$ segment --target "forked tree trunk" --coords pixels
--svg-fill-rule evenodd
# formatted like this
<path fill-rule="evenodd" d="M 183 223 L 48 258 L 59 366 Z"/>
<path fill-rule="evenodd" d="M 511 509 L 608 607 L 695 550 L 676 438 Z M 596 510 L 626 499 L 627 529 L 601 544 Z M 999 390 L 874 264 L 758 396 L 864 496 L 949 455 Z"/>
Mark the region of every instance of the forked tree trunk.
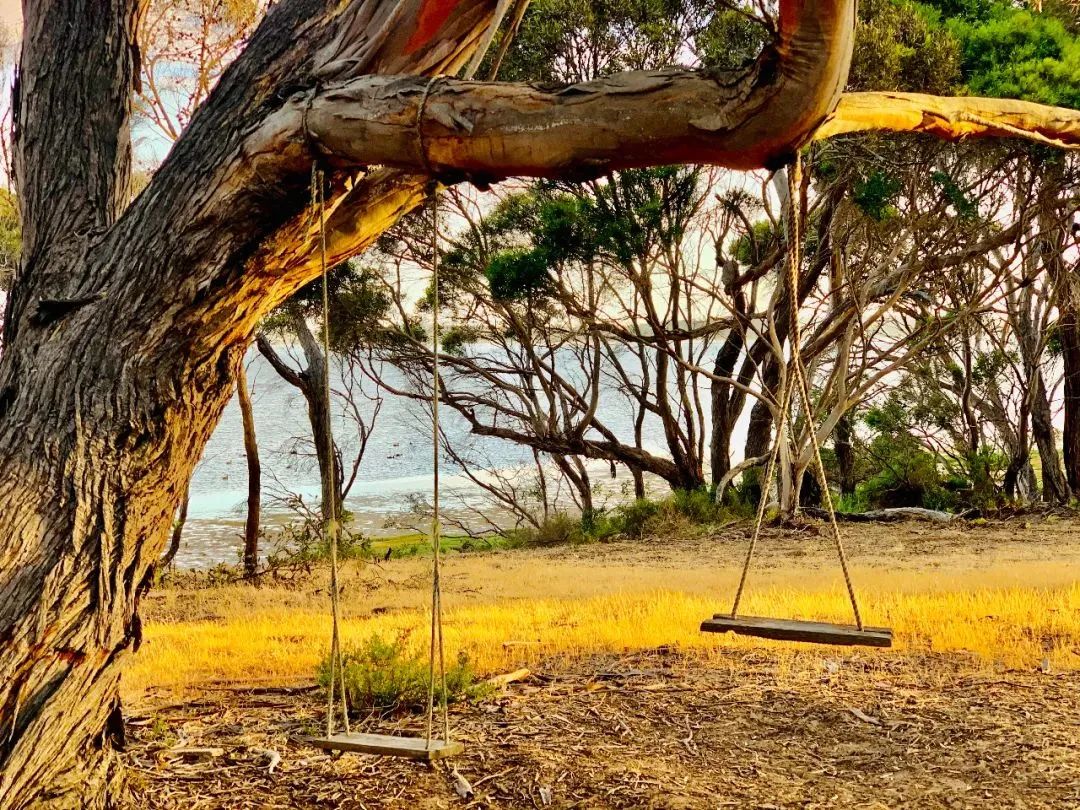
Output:
<path fill-rule="evenodd" d="M 748 168 L 778 165 L 805 143 L 837 104 L 850 60 L 855 13 L 853 0 L 780 0 L 777 41 L 749 68 L 720 77 L 672 71 L 630 74 L 562 90 L 409 78 L 372 79 L 370 74 L 453 75 L 466 64 L 492 17 L 495 0 L 282 0 L 276 2 L 145 189 L 130 203 L 131 102 L 140 55 L 135 38 L 142 0 L 55 0 L 26 4 L 14 117 L 15 165 L 23 238 L 21 265 L 8 299 L 0 376 L 0 808 L 104 808 L 116 795 L 114 749 L 123 730 L 117 691 L 124 661 L 141 637 L 138 608 L 193 469 L 234 388 L 240 362 L 259 320 L 320 272 L 317 230 L 305 205 L 313 161 L 327 168 L 326 258 L 331 265 L 356 254 L 422 199 L 427 169 L 449 182 L 471 175 L 482 181 L 513 174 L 553 176 L 680 161 Z M 1061 111 L 1041 116 L 1065 137 L 1075 135 L 1080 117 Z M 876 127 L 862 118 L 849 125 L 839 113 L 829 121 L 834 130 Z M 955 138 L 972 131 L 969 115 L 943 134 Z M 931 121 L 940 135 L 950 119 Z"/>
<path fill-rule="evenodd" d="M 298 318 L 294 325 L 294 331 L 301 345 L 307 366 L 302 374 L 305 384 L 302 388 L 307 404 L 308 414 L 320 475 L 320 508 L 323 515 L 329 514 L 328 509 L 333 506 L 333 515 L 340 517 L 342 513 L 344 473 L 340 451 L 333 439 L 332 423 L 333 415 L 332 404 L 325 386 L 325 377 L 327 366 L 331 361 L 325 354 L 306 323 Z"/>
<path fill-rule="evenodd" d="M 301 393 L 307 406 L 308 419 L 320 477 L 320 514 L 328 514 L 328 508 L 333 505 L 334 515 L 341 516 L 343 503 L 344 472 L 340 450 L 332 438 L 332 403 L 327 395 L 324 379 L 328 360 L 301 314 L 294 313 L 291 318 L 293 334 L 301 345 L 306 366 L 301 372 L 293 369 L 280 357 L 264 335 L 257 338 L 257 347 L 279 375 Z"/>
<path fill-rule="evenodd" d="M 253 580 L 258 574 L 258 552 L 261 523 L 261 465 L 252 402 L 245 369 L 242 363 L 237 370 L 237 397 L 242 419 L 244 445 L 248 479 L 248 489 L 243 550 L 243 566 L 245 577 Z"/>

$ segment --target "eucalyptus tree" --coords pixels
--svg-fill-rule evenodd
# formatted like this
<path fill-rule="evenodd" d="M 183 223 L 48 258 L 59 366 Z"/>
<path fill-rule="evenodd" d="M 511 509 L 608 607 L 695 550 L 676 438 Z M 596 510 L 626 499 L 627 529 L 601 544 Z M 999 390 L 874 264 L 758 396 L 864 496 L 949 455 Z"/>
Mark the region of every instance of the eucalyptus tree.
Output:
<path fill-rule="evenodd" d="M 711 264 L 694 258 L 694 245 L 709 240 L 702 227 L 708 216 L 709 186 L 702 170 L 670 168 L 623 172 L 583 184 L 542 184 L 505 196 L 486 213 L 469 211 L 463 204 L 452 210 L 467 225 L 452 237 L 442 261 L 440 296 L 450 328 L 442 338 L 449 355 L 443 360 L 442 400 L 464 418 L 474 434 L 504 439 L 545 453 L 571 482 L 587 513 L 591 508 L 591 483 L 581 457 L 626 465 L 634 478 L 636 494 L 644 496 L 644 474 L 656 475 L 675 489 L 695 489 L 704 485 L 705 413 L 697 368 L 721 324 L 712 317 Z M 431 352 L 420 340 L 390 342 L 385 356 L 409 375 L 416 396 L 429 396 Z M 429 240 L 403 238 L 392 252 L 420 267 L 431 260 Z M 390 286 L 403 334 L 415 318 L 400 284 Z M 654 422 L 666 452 L 647 449 L 645 421 Z"/>
<path fill-rule="evenodd" d="M 782 1 L 762 54 L 747 67 L 720 74 L 682 71 L 632 72 L 567 87 L 466 82 L 445 77 L 466 66 L 495 13 L 492 2 L 284 0 L 273 5 L 143 190 L 131 200 L 131 125 L 139 65 L 138 30 L 143 2 L 107 0 L 88 13 L 84 2 L 26 3 L 16 98 L 14 160 L 22 228 L 22 254 L 6 305 L 4 354 L 0 361 L 0 581 L 0 806 L 102 807 L 116 798 L 116 749 L 123 727 L 118 686 L 125 661 L 142 640 L 139 607 L 187 481 L 234 388 L 238 366 L 260 320 L 320 272 L 321 241 L 307 204 L 313 162 L 327 168 L 325 246 L 331 266 L 357 253 L 422 199 L 432 173 L 447 183 L 521 175 L 550 177 L 676 163 L 707 163 L 741 169 L 778 165 L 814 138 L 869 129 L 923 130 L 948 138 L 1024 133 L 1063 144 L 1077 144 L 1080 114 L 1023 102 L 868 94 L 840 97 L 851 56 L 854 4 L 849 0 Z"/>

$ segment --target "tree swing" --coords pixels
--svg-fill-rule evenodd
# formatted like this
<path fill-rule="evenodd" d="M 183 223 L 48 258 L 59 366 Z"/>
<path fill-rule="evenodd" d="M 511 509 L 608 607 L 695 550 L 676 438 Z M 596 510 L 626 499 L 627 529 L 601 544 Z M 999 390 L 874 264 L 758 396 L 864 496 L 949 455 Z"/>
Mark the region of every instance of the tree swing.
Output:
<path fill-rule="evenodd" d="M 425 736 L 415 737 L 354 732 L 350 729 L 344 670 L 340 647 L 340 596 L 338 586 L 338 542 L 340 529 L 332 497 L 329 515 L 324 516 L 324 526 L 330 549 L 331 563 L 332 639 L 325 736 L 307 738 L 312 745 L 325 750 L 401 757 L 430 762 L 458 755 L 464 751 L 464 745 L 451 739 L 446 685 L 441 593 L 441 555 L 439 425 L 440 379 L 439 366 L 439 323 L 438 182 L 429 170 L 429 193 L 432 211 L 432 401 L 433 504 L 431 538 L 433 554 L 432 593 Z M 490 69 L 488 80 L 493 81 L 524 16 L 529 0 L 500 0 L 463 75 L 468 79 L 474 76 L 507 12 L 513 8 L 512 17 Z M 326 256 L 325 207 L 322 173 L 312 164 L 311 207 L 318 217 L 323 318 L 322 340 L 324 354 L 330 358 L 328 273 Z M 434 737 L 436 670 L 442 697 L 442 738 Z M 429 79 L 417 114 L 416 125 L 418 139 L 423 145 L 423 133 L 420 125 L 429 93 L 440 77 L 436 75 Z M 340 688 L 342 731 L 335 731 L 335 686 Z M 327 429 L 329 472 L 332 480 L 334 459 L 332 430 Z M 328 402 L 330 394 L 329 361 L 324 366 L 324 382 Z"/>
<path fill-rule="evenodd" d="M 829 517 L 830 527 L 854 617 L 855 625 L 762 617 L 740 616 L 738 611 L 764 520 L 767 495 L 773 483 L 785 427 L 790 419 L 791 392 L 793 385 L 797 385 L 807 419 L 811 420 L 813 412 L 807 373 L 801 356 L 798 291 L 800 260 L 800 220 L 804 213 L 801 200 L 802 168 L 801 158 L 797 153 L 788 170 L 788 209 L 789 213 L 787 278 L 791 342 L 787 376 L 783 381 L 777 425 L 777 437 L 767 461 L 753 531 L 730 613 L 717 613 L 700 624 L 702 632 L 731 633 L 775 640 L 849 646 L 892 647 L 892 629 L 864 626 L 823 464 L 820 446 L 811 421 L 808 431 L 813 455 L 813 466 Z"/>
<path fill-rule="evenodd" d="M 329 751 L 352 752 L 433 761 L 460 754 L 465 747 L 451 738 L 446 687 L 441 594 L 441 543 L 439 473 L 439 389 L 438 314 L 439 310 L 438 197 L 437 188 L 431 183 L 433 272 L 432 342 L 433 372 L 432 390 L 433 508 L 431 530 L 433 564 L 428 683 L 426 714 L 426 731 L 424 737 L 413 737 L 355 732 L 350 729 L 345 675 L 340 644 L 340 606 L 338 550 L 340 531 L 335 498 L 327 499 L 327 513 L 324 517 L 324 532 L 330 548 L 332 625 L 329 684 L 325 736 L 307 738 L 312 745 Z M 330 357 L 328 278 L 325 232 L 325 205 L 322 173 L 313 165 L 311 187 L 312 207 L 319 219 L 318 226 L 321 265 L 323 322 L 321 339 L 325 357 Z M 436 673 L 442 697 L 442 737 L 434 737 Z M 331 481 L 334 476 L 333 432 L 328 426 L 327 437 Z M 335 692 L 340 692 L 341 732 L 335 729 Z M 330 362 L 324 363 L 324 383 L 327 400 L 330 396 Z"/>

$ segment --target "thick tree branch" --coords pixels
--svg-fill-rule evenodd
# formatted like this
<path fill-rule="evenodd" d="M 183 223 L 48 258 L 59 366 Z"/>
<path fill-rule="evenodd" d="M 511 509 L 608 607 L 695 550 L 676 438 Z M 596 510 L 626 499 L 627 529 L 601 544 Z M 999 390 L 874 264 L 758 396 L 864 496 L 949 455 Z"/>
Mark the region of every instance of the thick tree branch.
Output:
<path fill-rule="evenodd" d="M 728 84 L 700 73 L 680 71 L 629 72 L 563 88 L 406 77 L 367 76 L 293 97 L 246 145 L 254 161 L 279 160 L 289 144 L 312 140 L 325 158 L 342 168 L 382 164 L 436 174 L 460 172 L 485 177 L 595 175 L 622 168 L 679 163 L 710 163 L 743 170 L 782 163 L 810 134 L 801 124 L 806 87 L 780 92 L 767 88 L 773 98 L 765 110 L 752 103 L 758 90 L 743 83 Z M 747 129 L 769 136 L 748 138 Z"/>
<path fill-rule="evenodd" d="M 445 159 L 424 160 L 417 149 L 416 130 L 399 144 L 400 156 L 384 146 L 379 152 L 354 145 L 344 155 L 328 154 L 329 135 L 315 119 L 321 114 L 326 125 L 349 122 L 355 133 L 371 126 L 365 90 L 396 86 L 403 92 L 396 108 L 406 119 L 424 106 L 425 136 L 438 135 L 437 109 L 446 117 L 456 114 L 452 80 L 438 80 L 426 104 L 422 102 L 427 81 L 416 77 L 378 78 L 390 72 L 430 75 L 452 72 L 466 62 L 495 4 L 478 0 L 459 0 L 438 34 L 433 51 L 411 49 L 409 58 L 370 57 L 364 45 L 362 60 L 340 35 L 329 50 L 350 54 L 344 59 L 319 58 L 318 78 L 248 127 L 231 160 L 218 168 L 205 211 L 218 222 L 220 242 L 238 239 L 231 268 L 244 267 L 247 274 L 265 280 L 248 288 L 259 293 L 259 311 L 283 299 L 315 273 L 310 223 L 299 205 L 313 159 L 324 160 L 336 168 L 328 193 L 331 255 L 342 257 L 355 254 L 419 199 L 423 181 L 385 170 L 358 178 L 359 170 L 378 165 L 406 167 L 415 175 L 442 168 L 481 171 L 488 166 L 495 177 L 528 172 L 530 161 L 512 165 L 510 150 L 492 143 L 490 157 L 465 166 L 452 166 L 455 119 L 451 116 L 440 144 L 449 151 Z M 703 103 L 711 106 L 694 117 L 691 137 L 712 147 L 722 138 L 728 153 L 726 165 L 755 166 L 781 159 L 803 143 L 833 106 L 846 77 L 854 20 L 853 4 L 847 0 L 782 0 L 780 37 L 750 69 L 707 78 L 694 74 L 677 75 L 668 96 L 676 103 L 685 79 L 705 93 Z M 608 91 L 570 103 L 574 90 L 552 91 L 508 85 L 465 84 L 486 104 L 485 93 L 504 92 L 512 98 L 563 99 L 562 108 L 573 111 L 582 103 L 597 116 L 604 102 L 626 94 L 628 105 L 618 108 L 636 116 L 643 105 L 628 99 L 642 90 L 640 73 L 608 81 Z M 549 156 L 540 163 L 568 171 L 580 157 L 579 171 L 594 172 L 604 163 L 624 165 L 611 155 L 575 154 L 564 146 L 560 155 Z M 512 128 L 513 107 L 487 114 L 469 109 L 469 117 L 484 118 L 490 138 L 515 137 L 510 131 L 495 134 L 496 125 Z M 662 130 L 638 140 L 661 149 L 668 161 L 678 158 L 677 150 L 662 146 L 667 133 Z M 176 150 L 195 137 L 201 121 L 198 116 Z M 637 122 L 639 132 L 662 122 L 653 110 L 648 121 Z M 624 133 L 615 127 L 606 145 L 609 154 Z M 291 210 L 289 218 L 257 216 L 266 211 Z M 659 93 L 670 79 L 661 74 L 652 82 Z M 650 162 L 646 150 L 638 152 L 638 163 Z M 399 134 L 408 130 L 408 120 L 398 120 Z M 389 97 L 379 104 L 395 104 Z"/>
<path fill-rule="evenodd" d="M 313 140 L 327 160 L 343 168 L 378 164 L 441 174 L 463 173 L 488 179 L 510 176 L 560 176 L 601 173 L 622 168 L 681 163 L 707 163 L 745 170 L 772 165 L 790 155 L 809 135 L 798 126 L 806 119 L 801 89 L 792 83 L 773 93 L 767 110 L 758 110 L 750 100 L 759 89 L 721 82 L 704 74 L 681 71 L 629 72 L 562 88 L 371 75 L 295 96 L 245 144 L 256 165 L 267 159 L 277 162 L 290 144 Z M 813 136 L 818 139 L 867 129 L 926 132 L 951 141 L 974 136 L 1016 136 L 1069 147 L 1080 146 L 1080 112 L 1019 101 L 993 99 L 945 98 L 916 94 L 862 93 L 845 96 Z M 747 141 L 747 129 L 771 135 Z"/>
<path fill-rule="evenodd" d="M 1080 148 L 1080 111 L 1009 99 L 970 97 L 942 97 L 913 93 L 883 92 L 863 92 L 844 95 L 836 108 L 814 135 L 816 141 L 844 134 L 872 131 L 919 132 L 933 135 L 944 140 L 956 141 L 974 137 L 1017 137 L 1066 148 Z"/>

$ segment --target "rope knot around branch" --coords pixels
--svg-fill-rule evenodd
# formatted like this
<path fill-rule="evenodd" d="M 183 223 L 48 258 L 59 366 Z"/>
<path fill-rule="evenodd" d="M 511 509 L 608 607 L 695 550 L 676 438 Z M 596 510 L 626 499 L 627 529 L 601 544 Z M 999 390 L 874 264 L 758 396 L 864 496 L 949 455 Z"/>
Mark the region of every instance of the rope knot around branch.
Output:
<path fill-rule="evenodd" d="M 419 151 L 419 155 L 425 174 L 429 177 L 434 178 L 435 174 L 429 158 L 423 123 L 427 105 L 435 86 L 446 79 L 442 74 L 431 77 L 425 85 L 417 111 L 414 127 Z"/>

